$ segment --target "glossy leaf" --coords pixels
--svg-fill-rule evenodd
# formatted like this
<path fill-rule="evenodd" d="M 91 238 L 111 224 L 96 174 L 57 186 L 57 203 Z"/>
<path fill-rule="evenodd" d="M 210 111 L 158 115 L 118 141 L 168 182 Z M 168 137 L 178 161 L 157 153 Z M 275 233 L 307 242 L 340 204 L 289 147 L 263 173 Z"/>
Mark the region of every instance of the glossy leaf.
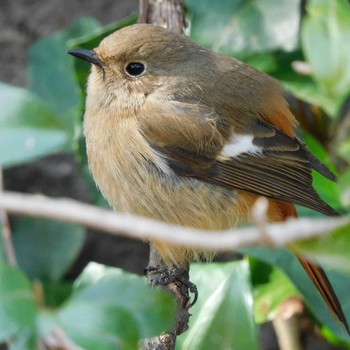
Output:
<path fill-rule="evenodd" d="M 247 261 L 238 262 L 223 264 L 196 264 L 191 267 L 191 280 L 197 285 L 199 292 L 199 299 L 195 305 L 191 310 L 192 316 L 190 320 L 190 328 L 186 333 L 178 338 L 177 349 L 205 350 L 218 349 L 233 349 L 237 350 L 254 349 L 258 349 L 258 343 L 256 330 L 253 318 L 252 291 L 250 280 L 250 276 L 249 265 Z"/>
<path fill-rule="evenodd" d="M 6 340 L 21 334 L 31 334 L 34 329 L 37 312 L 37 308 L 33 300 L 33 296 L 29 282 L 19 269 L 9 266 L 4 263 L 0 262 L 0 343 Z"/>
<path fill-rule="evenodd" d="M 64 149 L 67 143 L 67 136 L 65 132 L 60 129 L 58 118 L 50 108 L 35 95 L 24 89 L 11 86 L 6 84 L 0 83 L 0 103 L 2 107 L 0 110 L 0 166 L 6 167 L 30 161 L 38 157 L 42 156 Z"/>
<path fill-rule="evenodd" d="M 345 225 L 345 226 L 336 230 L 331 234 L 323 236 L 319 238 L 306 240 L 299 242 L 293 244 L 293 248 L 299 253 L 308 257 L 312 260 L 317 261 L 320 265 L 338 270 L 350 274 L 350 234 L 349 236 L 350 229 L 350 225 Z"/>
<path fill-rule="evenodd" d="M 307 3 L 307 15 L 304 20 L 301 35 L 304 52 L 312 68 L 314 78 L 327 93 L 330 97 L 345 97 L 350 91 L 350 73 L 348 66 L 350 59 L 350 45 L 345 44 L 348 42 L 350 34 L 350 24 L 349 20 L 350 14 L 350 3 L 346 0 L 312 0 Z"/>
<path fill-rule="evenodd" d="M 0 128 L 0 166 L 5 168 L 11 166 L 31 161 L 37 158 L 62 150 L 66 144 L 67 140 L 67 135 L 61 130 L 40 129 L 25 127 L 21 127 L 17 128 Z"/>
<path fill-rule="evenodd" d="M 247 55 L 258 52 L 262 52 L 280 49 L 291 51 L 297 46 L 300 15 L 299 7 L 300 5 L 300 0 L 282 0 L 262 1 L 258 0 L 248 1 L 241 0 L 235 1 L 228 0 L 218 1 L 202 0 L 204 1 L 186 0 L 185 4 L 189 7 L 191 20 L 191 37 L 202 45 L 215 50 L 226 54 Z"/>
<path fill-rule="evenodd" d="M 263 247 L 256 247 L 254 248 L 249 248 L 241 249 L 242 253 L 247 254 L 265 262 L 276 266 L 283 270 L 287 275 L 299 291 L 315 317 L 323 324 L 330 328 L 339 338 L 345 341 L 350 341 L 344 330 L 335 320 L 320 294 L 317 290 L 295 256 L 285 249 L 275 249 Z M 350 302 L 348 296 L 348 292 L 350 289 L 350 277 L 339 272 L 325 268 L 327 274 L 333 286 L 344 309 L 345 314 L 350 315 Z"/>
<path fill-rule="evenodd" d="M 0 127 L 35 127 L 41 129 L 45 128 L 58 129 L 60 124 L 57 116 L 49 106 L 34 94 L 25 89 L 16 87 L 0 82 L 0 102 L 1 106 L 0 113 Z"/>
<path fill-rule="evenodd" d="M 53 323 L 57 322 L 70 337 L 74 341 L 85 348 L 122 349 L 133 349 L 139 339 L 154 336 L 170 329 L 174 318 L 175 308 L 175 302 L 170 294 L 150 288 L 144 278 L 124 272 L 120 269 L 107 267 L 91 262 L 76 282 L 72 296 L 54 317 Z"/>
<path fill-rule="evenodd" d="M 33 279 L 37 279 L 45 281 L 58 281 L 73 263 L 80 251 L 85 240 L 85 229 L 77 225 L 49 220 L 23 217 L 17 220 L 13 228 L 13 240 L 19 264 L 24 271 Z"/>
<path fill-rule="evenodd" d="M 136 349 L 140 336 L 137 322 L 131 313 L 123 308 L 113 305 L 107 306 L 101 305 L 95 300 L 91 300 L 91 303 L 75 301 L 61 311 L 58 316 L 58 322 L 67 334 L 73 341 L 84 349 L 127 350 L 132 350 Z"/>

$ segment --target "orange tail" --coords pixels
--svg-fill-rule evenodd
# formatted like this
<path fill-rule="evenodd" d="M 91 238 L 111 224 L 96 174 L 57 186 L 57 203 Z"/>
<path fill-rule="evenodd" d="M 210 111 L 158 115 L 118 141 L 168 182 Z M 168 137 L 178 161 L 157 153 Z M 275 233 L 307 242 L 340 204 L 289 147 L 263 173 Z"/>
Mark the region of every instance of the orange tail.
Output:
<path fill-rule="evenodd" d="M 341 305 L 335 292 L 326 274 L 323 269 L 319 266 L 315 264 L 310 262 L 302 257 L 297 255 L 298 259 L 310 278 L 320 293 L 327 304 L 335 319 L 341 322 L 345 327 L 348 333 L 350 334 L 349 326 Z M 269 216 L 274 217 L 279 216 L 280 220 L 284 221 L 289 217 L 297 217 L 297 213 L 294 205 L 291 204 L 274 202 L 270 201 L 270 207 Z"/>
<path fill-rule="evenodd" d="M 336 320 L 340 321 L 345 327 L 348 333 L 350 334 L 350 330 L 345 316 L 342 307 L 334 290 L 326 274 L 322 268 L 317 265 L 310 262 L 300 256 L 296 256 L 312 281 L 315 285 L 325 301 Z"/>

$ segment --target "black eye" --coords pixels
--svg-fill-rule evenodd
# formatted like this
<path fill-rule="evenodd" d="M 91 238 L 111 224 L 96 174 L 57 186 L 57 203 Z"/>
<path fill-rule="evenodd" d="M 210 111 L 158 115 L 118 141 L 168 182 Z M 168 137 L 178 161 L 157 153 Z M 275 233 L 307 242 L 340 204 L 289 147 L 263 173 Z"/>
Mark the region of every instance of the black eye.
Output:
<path fill-rule="evenodd" d="M 130 76 L 135 77 L 140 76 L 145 70 L 145 66 L 143 63 L 137 62 L 130 62 L 125 68 L 126 73 Z"/>

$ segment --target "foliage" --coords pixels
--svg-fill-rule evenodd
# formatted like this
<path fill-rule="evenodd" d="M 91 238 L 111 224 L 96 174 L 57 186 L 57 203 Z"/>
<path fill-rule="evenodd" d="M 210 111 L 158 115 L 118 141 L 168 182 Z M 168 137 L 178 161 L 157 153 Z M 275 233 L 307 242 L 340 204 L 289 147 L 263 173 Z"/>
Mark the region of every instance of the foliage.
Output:
<path fill-rule="evenodd" d="M 239 58 L 277 78 L 304 109 L 295 111 L 301 125 L 309 125 L 303 136 L 311 150 L 320 158 L 339 173 L 339 181 L 334 183 L 315 174 L 314 184 L 321 195 L 342 213 L 349 213 L 350 201 L 350 142 L 349 135 L 335 142 L 341 123 L 343 107 L 350 94 L 350 78 L 348 66 L 350 59 L 350 46 L 347 39 L 350 33 L 350 6 L 346 0 L 308 0 L 306 17 L 301 18 L 300 0 L 206 1 L 186 0 L 186 6 L 191 22 L 191 35 L 194 40 L 205 46 Z M 143 279 L 120 270 L 91 263 L 75 281 L 65 281 L 64 276 L 78 255 L 84 242 L 84 229 L 80 226 L 23 218 L 13 226 L 15 247 L 20 268 L 9 267 L 5 262 L 4 243 L 0 241 L 0 342 L 11 339 L 11 348 L 35 349 L 38 341 L 58 327 L 81 347 L 88 349 L 134 349 L 140 337 L 149 337 L 169 328 L 173 318 L 173 305 L 170 296 L 148 288 Z M 81 163 L 81 168 L 86 169 L 85 149 L 81 129 L 86 80 L 89 66 L 66 55 L 65 50 L 72 47 L 93 48 L 105 36 L 117 29 L 135 22 L 136 16 L 104 28 L 93 18 L 84 18 L 71 27 L 39 41 L 30 49 L 28 70 L 29 82 L 28 90 L 0 83 L 0 165 L 6 168 L 57 152 L 75 152 Z M 284 249 L 250 248 L 241 251 L 250 256 L 249 261 L 225 264 L 195 265 L 191 272 L 191 278 L 199 286 L 200 300 L 193 309 L 190 330 L 179 339 L 179 348 L 204 349 L 215 348 L 258 349 L 257 333 L 252 321 L 254 312 L 257 323 L 262 323 L 272 319 L 283 302 L 294 296 L 303 297 L 327 338 L 350 348 L 350 340 L 334 321 L 325 304 L 294 256 Z M 293 248 L 324 265 L 346 312 L 350 316 L 350 302 L 348 296 L 350 285 L 349 227 L 322 238 L 299 242 Z M 297 61 L 306 61 L 312 73 L 306 75 L 296 68 Z M 316 214 L 299 207 L 300 216 Z M 86 171 L 87 182 L 92 180 Z M 96 204 L 100 200 L 95 192 Z"/>
<path fill-rule="evenodd" d="M 218 349 L 258 349 L 257 333 L 253 320 L 252 293 L 249 265 L 247 261 L 242 261 L 233 263 L 204 265 L 196 264 L 191 267 L 191 279 L 197 286 L 200 293 L 200 297 L 198 301 L 194 306 L 192 310 L 193 314 L 190 320 L 190 327 L 188 331 L 178 339 L 177 349 L 199 349 L 203 350 Z"/>

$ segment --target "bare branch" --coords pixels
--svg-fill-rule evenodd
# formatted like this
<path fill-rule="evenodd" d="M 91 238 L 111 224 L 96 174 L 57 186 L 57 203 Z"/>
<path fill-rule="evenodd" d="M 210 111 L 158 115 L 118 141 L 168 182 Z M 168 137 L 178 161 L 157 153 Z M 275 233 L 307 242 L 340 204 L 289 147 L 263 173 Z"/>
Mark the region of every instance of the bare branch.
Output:
<path fill-rule="evenodd" d="M 285 246 L 293 242 L 327 234 L 331 231 L 350 223 L 350 216 L 320 219 L 302 218 L 289 220 L 282 223 L 267 223 L 264 227 L 264 234 L 256 227 L 247 227 L 223 231 L 208 231 L 192 229 L 131 215 L 118 213 L 69 199 L 54 199 L 39 195 L 31 195 L 5 191 L 0 194 L 0 209 L 5 210 L 10 213 L 42 217 L 79 224 L 104 231 L 112 234 L 125 236 L 130 238 L 163 241 L 172 244 L 209 250 L 230 251 L 244 247 L 266 243 L 266 235 L 274 246 Z"/>

